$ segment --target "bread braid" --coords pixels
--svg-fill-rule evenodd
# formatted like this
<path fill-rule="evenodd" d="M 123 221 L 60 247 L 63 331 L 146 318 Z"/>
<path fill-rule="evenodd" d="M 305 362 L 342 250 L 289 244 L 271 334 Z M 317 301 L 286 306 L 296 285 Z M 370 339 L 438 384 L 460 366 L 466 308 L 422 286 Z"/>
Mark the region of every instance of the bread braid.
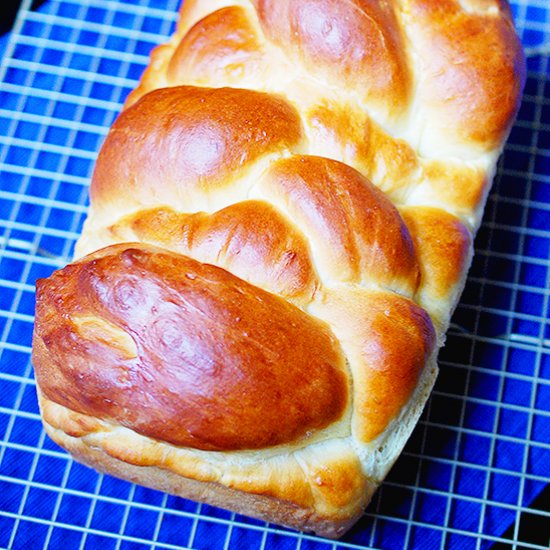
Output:
<path fill-rule="evenodd" d="M 76 249 L 77 261 L 38 283 L 33 357 L 46 429 L 54 439 L 85 463 L 139 483 L 332 537 L 341 535 L 359 516 L 405 444 L 437 376 L 436 356 L 464 283 L 476 231 L 501 148 L 516 112 L 524 77 L 523 56 L 504 0 L 185 0 L 174 37 L 153 52 L 150 65 L 110 132 L 98 157 L 91 188 L 91 211 Z"/>

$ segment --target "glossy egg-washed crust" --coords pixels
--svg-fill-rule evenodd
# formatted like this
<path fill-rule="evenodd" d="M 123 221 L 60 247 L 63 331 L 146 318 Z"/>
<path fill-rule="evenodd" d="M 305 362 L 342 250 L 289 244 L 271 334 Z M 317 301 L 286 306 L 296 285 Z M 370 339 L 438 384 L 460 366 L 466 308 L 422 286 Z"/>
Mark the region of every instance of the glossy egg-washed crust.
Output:
<path fill-rule="evenodd" d="M 524 79 L 524 61 L 506 2 L 498 0 L 185 0 L 174 38 L 153 52 L 150 65 L 111 130 L 99 155 L 91 187 L 91 211 L 76 250 L 77 261 L 38 283 L 33 357 L 45 426 L 51 436 L 83 462 L 132 481 L 269 520 L 336 538 L 352 525 L 399 454 L 426 401 L 437 374 L 436 357 L 471 261 L 472 243 L 500 151 L 516 112 Z"/>

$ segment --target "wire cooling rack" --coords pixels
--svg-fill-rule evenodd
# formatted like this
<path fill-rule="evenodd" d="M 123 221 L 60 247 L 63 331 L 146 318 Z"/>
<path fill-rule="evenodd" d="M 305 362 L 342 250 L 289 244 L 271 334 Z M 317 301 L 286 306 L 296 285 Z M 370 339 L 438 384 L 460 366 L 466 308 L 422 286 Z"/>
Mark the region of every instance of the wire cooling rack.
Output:
<path fill-rule="evenodd" d="M 549 57 L 550 6 L 546 0 L 513 2 L 514 16 L 528 55 L 528 77 L 523 105 L 503 157 L 476 244 L 477 255 L 440 360 L 441 374 L 431 400 L 404 453 L 358 525 L 340 542 L 331 542 L 149 490 L 96 473 L 76 463 L 45 436 L 40 423 L 30 357 L 35 280 L 67 262 L 85 216 L 88 184 L 96 153 L 126 94 L 135 86 L 153 46 L 165 40 L 176 22 L 177 0 L 50 0 L 33 12 L 30 0 L 25 0 L 13 31 L 2 43 L 5 48 L 0 79 L 0 548 L 131 549 L 168 548 L 313 550 L 355 548 L 486 548 L 498 542 L 521 548 L 547 548 L 549 540 L 550 512 L 538 496 L 550 478 L 550 329 L 549 325 L 550 175 L 550 106 Z"/>

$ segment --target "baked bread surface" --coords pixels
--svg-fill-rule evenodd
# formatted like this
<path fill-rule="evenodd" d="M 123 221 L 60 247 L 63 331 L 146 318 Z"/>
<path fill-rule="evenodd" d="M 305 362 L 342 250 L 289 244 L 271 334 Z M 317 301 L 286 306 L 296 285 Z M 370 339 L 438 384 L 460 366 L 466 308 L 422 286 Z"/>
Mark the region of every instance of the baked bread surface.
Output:
<path fill-rule="evenodd" d="M 158 489 L 330 537 L 339 537 L 356 521 L 400 453 L 425 404 L 437 375 L 436 357 L 465 280 L 475 235 L 500 151 L 518 107 L 524 76 L 524 59 L 504 0 L 217 0 L 185 0 L 174 37 L 153 52 L 150 64 L 113 126 L 99 154 L 90 191 L 92 206 L 72 264 L 38 283 L 33 357 L 44 424 L 50 436 L 79 460 L 98 469 Z"/>

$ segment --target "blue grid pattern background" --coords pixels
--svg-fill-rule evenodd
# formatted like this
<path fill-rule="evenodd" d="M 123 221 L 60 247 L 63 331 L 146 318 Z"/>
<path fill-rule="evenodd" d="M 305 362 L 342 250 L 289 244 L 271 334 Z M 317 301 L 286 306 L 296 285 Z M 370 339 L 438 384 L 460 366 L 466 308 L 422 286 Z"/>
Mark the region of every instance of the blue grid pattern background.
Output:
<path fill-rule="evenodd" d="M 520 548 L 547 548 L 550 534 L 549 508 L 527 508 L 550 480 L 550 25 L 550 3 L 546 0 L 512 1 L 513 13 L 528 56 L 528 77 L 523 104 L 501 162 L 476 243 L 477 252 L 464 293 L 440 358 L 441 374 L 424 415 L 402 455 L 359 524 L 339 542 L 328 541 L 146 489 L 96 473 L 76 463 L 44 435 L 39 418 L 30 355 L 34 305 L 34 281 L 67 263 L 86 214 L 88 185 L 96 154 L 127 93 L 132 89 L 148 61 L 149 50 L 166 39 L 175 25 L 178 0 L 49 0 L 35 12 L 25 0 L 12 33 L 0 41 L 3 56 L 0 72 L 0 547 L 18 549 L 50 548 L 85 549 L 251 549 L 320 550 L 354 548 L 487 548 L 499 541 Z M 525 517 L 539 517 L 543 530 L 523 540 Z"/>

